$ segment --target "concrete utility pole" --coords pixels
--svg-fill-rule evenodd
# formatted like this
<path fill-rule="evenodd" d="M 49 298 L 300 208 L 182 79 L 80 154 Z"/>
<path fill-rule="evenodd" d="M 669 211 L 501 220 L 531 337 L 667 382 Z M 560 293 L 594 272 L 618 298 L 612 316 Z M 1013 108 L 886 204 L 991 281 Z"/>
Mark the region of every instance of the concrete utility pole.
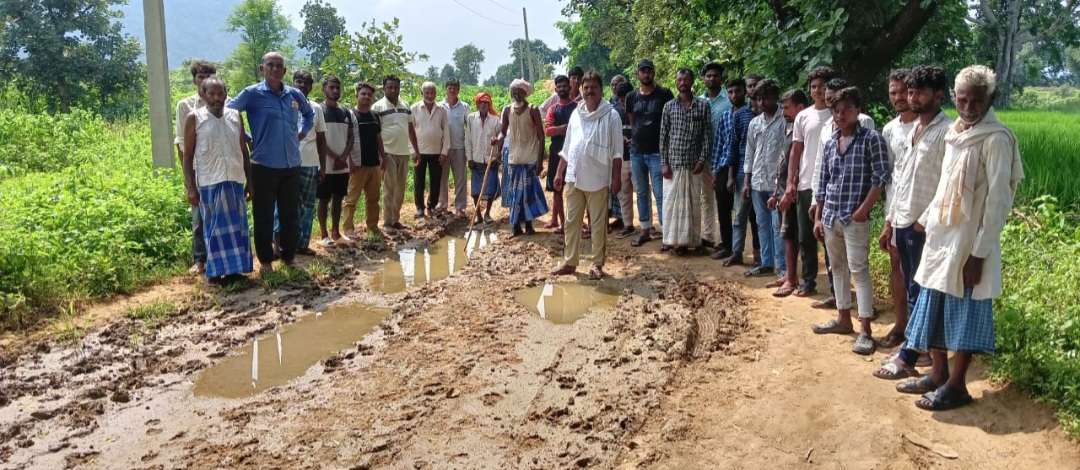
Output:
<path fill-rule="evenodd" d="M 166 45 L 166 36 L 163 0 L 143 0 L 144 16 L 144 28 L 146 40 L 146 58 L 148 73 L 150 116 L 153 162 L 156 167 L 174 168 L 170 89 Z"/>
<path fill-rule="evenodd" d="M 525 63 L 528 63 L 528 74 L 527 76 L 523 70 L 523 79 L 530 80 L 531 73 L 535 70 L 532 63 L 531 45 L 529 37 L 528 29 L 526 8 L 522 8 L 525 39 L 525 48 L 522 67 L 525 70 Z"/>

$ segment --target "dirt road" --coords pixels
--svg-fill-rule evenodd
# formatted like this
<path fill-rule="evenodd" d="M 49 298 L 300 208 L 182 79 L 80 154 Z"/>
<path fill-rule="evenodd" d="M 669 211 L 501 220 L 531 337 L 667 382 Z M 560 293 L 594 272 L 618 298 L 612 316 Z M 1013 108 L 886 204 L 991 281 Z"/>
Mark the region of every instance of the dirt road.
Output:
<path fill-rule="evenodd" d="M 1080 468 L 1080 447 L 1061 434 L 1050 411 L 1014 391 L 977 381 L 974 406 L 947 414 L 925 414 L 870 374 L 883 352 L 867 361 L 850 353 L 848 338 L 813 336 L 808 326 L 829 316 L 800 299 L 775 300 L 734 269 L 723 269 L 707 258 L 673 258 L 613 240 L 606 289 L 620 293 L 615 307 L 595 311 L 571 325 L 552 325 L 513 300 L 518 289 L 543 285 L 560 249 L 557 239 L 545 234 L 510 241 L 503 235 L 497 243 L 477 252 L 459 272 L 400 293 L 386 294 L 373 288 L 371 280 L 392 252 L 371 247 L 339 251 L 308 270 L 312 275 L 273 289 L 214 290 L 181 281 L 93 309 L 86 330 L 64 345 L 42 334 L 31 339 L 5 338 L 0 362 L 0 468 L 500 468 L 785 468 L 807 466 L 830 468 Z M 278 326 L 336 305 L 360 303 L 391 310 L 379 328 L 293 381 L 244 399 L 196 397 L 191 390 L 202 369 L 224 362 L 239 347 L 272 333 Z M 130 305 L 150 303 L 166 297 L 175 308 L 162 317 L 132 319 Z M 414 236 L 429 241 L 463 230 L 460 224 L 446 227 L 434 223 Z M 418 242 L 399 237 L 390 244 L 400 247 Z"/>

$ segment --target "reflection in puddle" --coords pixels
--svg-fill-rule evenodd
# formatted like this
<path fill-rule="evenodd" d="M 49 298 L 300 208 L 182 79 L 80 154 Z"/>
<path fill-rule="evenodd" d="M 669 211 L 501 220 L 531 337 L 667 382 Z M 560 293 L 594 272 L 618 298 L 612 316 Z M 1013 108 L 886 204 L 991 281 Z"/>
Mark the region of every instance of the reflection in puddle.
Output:
<path fill-rule="evenodd" d="M 441 239 L 433 245 L 402 249 L 385 262 L 381 268 L 372 278 L 372 288 L 384 293 L 397 293 L 416 286 L 446 278 L 463 268 L 468 257 L 472 256 L 475 251 L 483 249 L 498 240 L 494 232 L 471 232 L 467 238 L 447 237 Z"/>
<path fill-rule="evenodd" d="M 616 305 L 619 294 L 614 288 L 602 285 L 590 285 L 574 283 L 562 284 L 546 283 L 540 286 L 518 290 L 515 294 L 515 300 L 543 319 L 556 324 L 572 324 L 584 316 L 589 310 L 596 309 L 612 308 Z"/>
<path fill-rule="evenodd" d="M 242 348 L 240 354 L 229 357 L 201 373 L 194 386 L 194 395 L 228 398 L 239 398 L 251 396 L 272 387 L 282 385 L 304 374 L 312 365 L 331 356 L 361 339 L 382 321 L 391 312 L 361 304 L 332 307 L 325 313 L 309 315 L 266 336 L 257 338 Z"/>

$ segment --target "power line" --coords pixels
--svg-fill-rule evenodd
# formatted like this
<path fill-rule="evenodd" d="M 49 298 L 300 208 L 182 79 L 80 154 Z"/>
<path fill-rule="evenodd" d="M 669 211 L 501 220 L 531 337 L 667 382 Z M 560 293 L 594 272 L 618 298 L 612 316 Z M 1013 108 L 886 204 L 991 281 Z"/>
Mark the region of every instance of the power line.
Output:
<path fill-rule="evenodd" d="M 508 7 L 507 7 L 495 0 L 487 0 L 491 3 L 508 12 L 512 13 L 516 13 L 516 12 Z"/>
<path fill-rule="evenodd" d="M 507 23 L 493 19 L 477 11 L 462 3 L 458 0 L 453 0 L 454 3 L 472 13 L 488 21 L 502 26 L 515 28 L 519 25 Z"/>

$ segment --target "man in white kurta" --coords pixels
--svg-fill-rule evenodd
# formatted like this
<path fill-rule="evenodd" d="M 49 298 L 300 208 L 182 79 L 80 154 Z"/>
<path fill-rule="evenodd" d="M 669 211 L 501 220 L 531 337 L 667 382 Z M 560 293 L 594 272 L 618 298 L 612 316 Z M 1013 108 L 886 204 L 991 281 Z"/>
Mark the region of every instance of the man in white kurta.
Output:
<path fill-rule="evenodd" d="M 1015 135 L 998 120 L 991 106 L 995 85 L 994 72 L 986 67 L 976 65 L 964 69 L 957 75 L 954 90 L 958 117 L 945 136 L 945 152 L 940 179 L 933 200 L 917 222 L 925 228 L 926 240 L 915 281 L 922 287 L 906 332 L 908 349 L 931 353 L 933 361 L 933 373 L 912 382 L 911 391 L 926 391 L 915 406 L 932 411 L 948 410 L 968 404 L 972 399 L 966 388 L 966 372 L 974 353 L 993 353 L 995 340 L 991 300 L 1002 293 L 1000 239 L 1017 187 L 1023 176 L 1022 163 Z M 946 351 L 955 352 L 951 373 Z"/>
<path fill-rule="evenodd" d="M 578 263 L 582 221 L 587 207 L 591 217 L 592 267 L 590 277 L 599 278 L 604 275 L 602 268 L 605 260 L 609 191 L 618 192 L 621 185 L 621 170 L 623 147 L 622 122 L 617 111 L 603 99 L 603 81 L 597 73 L 590 72 L 585 74 L 582 85 L 583 104 L 578 106 L 572 114 L 568 123 L 562 155 L 554 182 L 556 189 L 563 189 L 567 214 L 563 264 L 551 274 L 556 275 L 574 274 Z"/>

